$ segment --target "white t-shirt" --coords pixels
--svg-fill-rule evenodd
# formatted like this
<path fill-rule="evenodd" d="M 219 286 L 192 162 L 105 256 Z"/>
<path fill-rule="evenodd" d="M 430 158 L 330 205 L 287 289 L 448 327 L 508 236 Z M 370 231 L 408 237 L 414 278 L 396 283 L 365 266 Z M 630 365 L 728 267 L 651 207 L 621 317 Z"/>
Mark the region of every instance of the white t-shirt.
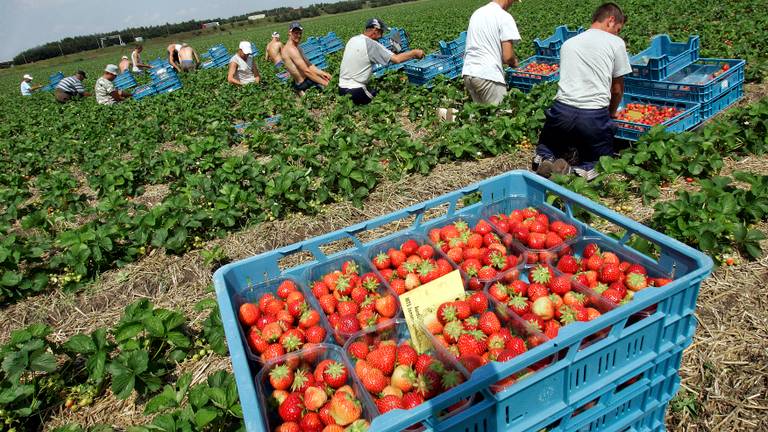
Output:
<path fill-rule="evenodd" d="M 463 69 L 462 75 L 484 79 L 499 83 L 506 83 L 502 61 L 502 50 L 501 43 L 505 41 L 519 42 L 521 38 L 514 18 L 505 10 L 494 1 L 474 11 L 470 19 L 467 34 Z"/>
<path fill-rule="evenodd" d="M 612 79 L 628 74 L 632 71 L 624 41 L 620 37 L 598 29 L 590 29 L 566 41 L 561 48 L 560 77 L 556 100 L 573 107 L 584 109 L 601 109 L 609 106 L 611 97 L 610 90 Z"/>
<path fill-rule="evenodd" d="M 346 44 L 340 68 L 339 87 L 349 89 L 360 88 L 365 87 L 372 75 L 372 67 L 375 63 L 384 65 L 388 64 L 394 54 L 382 45 L 365 35 L 361 34 L 351 38 Z"/>
<path fill-rule="evenodd" d="M 28 82 L 24 81 L 22 81 L 20 85 L 20 89 L 22 97 L 23 96 L 30 96 L 31 94 L 31 86 Z"/>
<path fill-rule="evenodd" d="M 141 63 L 140 55 L 137 50 L 133 50 L 131 55 L 132 69 L 133 72 L 141 72 L 141 70 L 137 65 Z"/>
<path fill-rule="evenodd" d="M 238 66 L 235 72 L 235 78 L 243 84 L 247 84 L 255 82 L 255 76 L 252 67 L 253 63 L 253 59 L 250 54 L 245 61 L 239 55 L 235 54 L 230 60 L 230 63 L 234 63 Z"/>

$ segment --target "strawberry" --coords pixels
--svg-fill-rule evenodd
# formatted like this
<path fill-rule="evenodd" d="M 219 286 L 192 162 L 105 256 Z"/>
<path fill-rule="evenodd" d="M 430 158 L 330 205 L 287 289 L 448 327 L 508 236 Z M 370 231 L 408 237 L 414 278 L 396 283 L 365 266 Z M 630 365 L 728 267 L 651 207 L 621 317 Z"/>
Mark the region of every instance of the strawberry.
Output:
<path fill-rule="evenodd" d="M 635 291 L 639 291 L 645 289 L 648 285 L 647 277 L 643 274 L 634 272 L 628 274 L 625 281 L 626 287 L 630 290 Z"/>
<path fill-rule="evenodd" d="M 478 356 L 482 356 L 485 351 L 485 342 L 484 344 L 485 335 L 480 331 L 470 331 L 461 335 L 458 340 L 457 344 L 459 351 L 461 357 L 474 355 Z"/>
<path fill-rule="evenodd" d="M 397 300 L 391 295 L 387 294 L 375 300 L 375 308 L 378 313 L 383 317 L 390 318 L 394 317 L 397 312 L 398 306 Z"/>
<path fill-rule="evenodd" d="M 382 371 L 374 367 L 368 367 L 361 373 L 357 373 L 365 389 L 374 394 L 378 394 L 386 387 L 389 382 L 388 380 Z"/>
<path fill-rule="evenodd" d="M 434 249 L 429 245 L 422 245 L 417 248 L 416 253 L 418 255 L 423 259 L 426 260 L 433 257 L 435 253 Z"/>
<path fill-rule="evenodd" d="M 612 263 L 608 263 L 604 260 L 603 266 L 599 269 L 599 279 L 601 282 L 609 284 L 617 281 L 621 277 L 622 273 L 619 268 L 618 264 Z"/>
<path fill-rule="evenodd" d="M 298 423 L 294 422 L 286 422 L 280 425 L 279 425 L 275 432 L 301 432 L 301 427 Z"/>
<path fill-rule="evenodd" d="M 406 343 L 403 343 L 397 347 L 396 360 L 399 365 L 411 366 L 415 364 L 418 354 L 413 347 Z"/>
<path fill-rule="evenodd" d="M 617 290 L 609 288 L 602 293 L 601 296 L 610 302 L 615 305 L 617 305 L 622 301 L 623 297 Z"/>
<path fill-rule="evenodd" d="M 474 292 L 467 300 L 470 306 L 471 313 L 475 314 L 479 314 L 485 312 L 488 308 L 488 300 L 486 296 L 483 292 Z"/>
<path fill-rule="evenodd" d="M 637 264 L 630 264 L 625 271 L 624 271 L 627 275 L 631 273 L 635 273 L 647 276 L 648 274 L 646 268 L 641 265 Z"/>
<path fill-rule="evenodd" d="M 279 343 L 283 346 L 286 352 L 290 352 L 298 350 L 303 344 L 305 340 L 304 334 L 301 330 L 297 329 L 290 329 L 281 335 L 279 339 Z"/>
<path fill-rule="evenodd" d="M 661 287 L 666 285 L 672 282 L 672 280 L 667 278 L 654 278 L 653 281 L 653 286 L 657 287 Z"/>
<path fill-rule="evenodd" d="M 304 393 L 306 389 L 315 384 L 314 374 L 309 373 L 304 369 L 299 369 L 294 372 L 294 379 L 291 385 L 291 390 L 295 392 Z"/>
<path fill-rule="evenodd" d="M 582 253 L 583 257 L 588 258 L 592 257 L 594 255 L 598 255 L 600 254 L 600 250 L 596 243 L 590 243 L 585 246 L 585 247 Z"/>
<path fill-rule="evenodd" d="M 516 314 L 520 316 L 524 315 L 530 311 L 530 305 L 527 298 L 519 295 L 513 295 L 506 303 L 509 308 Z"/>
<path fill-rule="evenodd" d="M 334 295 L 329 293 L 322 296 L 318 298 L 319 303 L 322 310 L 327 314 L 331 314 L 335 312 L 338 304 L 338 300 Z"/>
<path fill-rule="evenodd" d="M 546 297 L 549 293 L 548 289 L 545 286 L 538 283 L 531 283 L 528 287 L 528 298 L 532 301 L 534 301 L 541 297 Z"/>
<path fill-rule="evenodd" d="M 563 304 L 570 306 L 579 306 L 584 307 L 587 301 L 587 300 L 584 294 L 574 291 L 570 291 L 563 296 Z"/>
<path fill-rule="evenodd" d="M 343 426 L 349 425 L 359 419 L 362 414 L 362 408 L 361 404 L 354 396 L 354 395 L 347 392 L 337 391 L 333 396 L 330 402 L 329 410 L 329 414 L 338 425 Z"/>
<path fill-rule="evenodd" d="M 261 313 L 260 309 L 256 305 L 252 303 L 245 303 L 240 306 L 239 311 L 239 319 L 242 324 L 249 327 L 255 325 Z"/>
<path fill-rule="evenodd" d="M 320 314 L 316 310 L 312 309 L 308 309 L 303 312 L 299 318 L 298 324 L 300 328 L 305 329 L 318 325 L 320 321 Z"/>
<path fill-rule="evenodd" d="M 382 252 L 374 257 L 373 262 L 375 267 L 380 270 L 384 269 L 389 268 L 391 264 L 391 260 L 388 254 Z"/>
<path fill-rule="evenodd" d="M 574 256 L 570 255 L 565 255 L 559 260 L 557 265 L 557 269 L 564 273 L 570 274 L 574 274 L 578 272 L 580 265 L 578 261 Z"/>
<path fill-rule="evenodd" d="M 324 426 L 320 417 L 317 413 L 313 412 L 308 412 L 301 418 L 300 425 L 302 432 L 321 432 Z"/>
<path fill-rule="evenodd" d="M 294 373 L 288 366 L 284 365 L 278 365 L 271 370 L 269 374 L 269 381 L 271 386 L 276 390 L 287 390 L 291 385 L 293 381 L 294 377 Z"/>
<path fill-rule="evenodd" d="M 327 399 L 327 395 L 324 390 L 317 386 L 309 386 L 304 392 L 303 400 L 305 408 L 311 411 L 315 411 L 319 409 L 326 403 Z"/>
<path fill-rule="evenodd" d="M 480 315 L 478 327 L 484 334 L 488 336 L 493 334 L 499 331 L 501 327 L 501 324 L 499 319 L 494 312 L 488 311 Z"/>
<path fill-rule="evenodd" d="M 360 330 L 360 324 L 357 318 L 354 314 L 349 314 L 340 316 L 338 324 L 334 327 L 338 332 L 342 334 L 349 335 L 356 332 Z"/>
<path fill-rule="evenodd" d="M 496 300 L 501 302 L 505 302 L 509 297 L 508 293 L 507 288 L 504 284 L 500 282 L 496 282 L 488 288 L 489 295 Z"/>
<path fill-rule="evenodd" d="M 458 300 L 452 303 L 456 311 L 456 315 L 457 319 L 462 320 L 467 319 L 472 314 L 471 305 L 467 301 L 463 300 Z"/>
<path fill-rule="evenodd" d="M 557 276 L 552 279 L 549 284 L 549 287 L 554 294 L 563 295 L 570 291 L 571 291 L 571 282 L 569 276 Z"/>
<path fill-rule="evenodd" d="M 295 422 L 300 420 L 301 418 L 303 407 L 301 399 L 298 393 L 292 393 L 278 406 L 278 412 L 281 418 L 285 422 Z"/>
<path fill-rule="evenodd" d="M 434 360 L 429 354 L 419 354 L 414 365 L 414 369 L 418 374 L 422 374 L 426 372 Z"/>
<path fill-rule="evenodd" d="M 410 392 L 403 395 L 402 402 L 402 407 L 405 409 L 410 409 L 415 407 L 423 403 L 425 398 L 416 392 Z"/>
<path fill-rule="evenodd" d="M 401 245 L 400 250 L 407 256 L 414 255 L 416 252 L 419 246 L 417 242 L 413 239 L 408 239 Z"/>
<path fill-rule="evenodd" d="M 407 392 L 411 390 L 416 379 L 416 375 L 410 367 L 405 365 L 401 365 L 396 367 L 392 373 L 391 378 L 391 385 L 399 389 L 403 392 Z"/>
<path fill-rule="evenodd" d="M 549 249 L 557 247 L 563 244 L 563 239 L 556 233 L 551 231 L 546 233 L 545 242 L 545 248 Z"/>
<path fill-rule="evenodd" d="M 248 343 L 251 349 L 261 354 L 268 348 L 269 344 L 262 336 L 261 332 L 256 328 L 251 328 L 251 329 L 248 335 Z"/>
<path fill-rule="evenodd" d="M 369 350 L 368 345 L 364 342 L 360 341 L 355 341 L 349 345 L 347 352 L 354 358 L 359 359 L 364 359 L 368 356 Z"/>
<path fill-rule="evenodd" d="M 552 302 L 549 297 L 543 296 L 545 297 L 540 297 L 534 301 L 531 307 L 531 311 L 540 318 L 544 320 L 551 320 L 554 316 L 554 306 Z"/>
<path fill-rule="evenodd" d="M 487 265 L 480 268 L 477 272 L 477 278 L 483 281 L 493 280 L 498 275 L 498 271 L 492 266 Z"/>
<path fill-rule="evenodd" d="M 397 409 L 403 409 L 403 403 L 402 398 L 394 395 L 388 395 L 376 400 L 376 405 L 380 413 L 383 414 L 392 410 Z"/>
<path fill-rule="evenodd" d="M 278 296 L 283 299 L 287 299 L 290 292 L 298 291 L 298 288 L 293 280 L 288 279 L 281 282 L 278 287 L 276 292 Z"/>
<path fill-rule="evenodd" d="M 379 345 L 379 347 L 370 352 L 366 358 L 366 361 L 372 366 L 378 369 L 387 375 L 391 375 L 393 370 L 396 359 L 397 348 L 393 345 Z"/>
<path fill-rule="evenodd" d="M 348 378 L 348 374 L 346 366 L 339 362 L 334 361 L 326 367 L 322 374 L 323 380 L 326 384 L 332 388 L 338 388 L 346 384 Z"/>
<path fill-rule="evenodd" d="M 560 328 L 560 324 L 555 320 L 550 320 L 546 322 L 544 330 L 544 334 L 547 338 L 551 339 L 555 339 L 557 336 Z"/>

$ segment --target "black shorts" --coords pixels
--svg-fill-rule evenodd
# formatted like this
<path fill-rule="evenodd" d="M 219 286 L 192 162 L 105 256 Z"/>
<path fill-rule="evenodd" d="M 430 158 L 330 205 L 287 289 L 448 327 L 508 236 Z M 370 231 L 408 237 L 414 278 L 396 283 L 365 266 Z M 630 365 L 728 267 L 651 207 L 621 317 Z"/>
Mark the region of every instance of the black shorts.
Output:
<path fill-rule="evenodd" d="M 294 90 L 298 92 L 309 90 L 311 88 L 316 88 L 320 89 L 324 88 L 318 83 L 308 78 L 306 78 L 302 83 L 296 84 L 294 81 L 293 88 Z"/>
<path fill-rule="evenodd" d="M 377 94 L 376 90 L 370 89 L 365 87 L 349 89 L 339 87 L 339 95 L 341 96 L 350 95 L 354 104 L 357 105 L 364 105 L 369 104 L 376 95 Z"/>

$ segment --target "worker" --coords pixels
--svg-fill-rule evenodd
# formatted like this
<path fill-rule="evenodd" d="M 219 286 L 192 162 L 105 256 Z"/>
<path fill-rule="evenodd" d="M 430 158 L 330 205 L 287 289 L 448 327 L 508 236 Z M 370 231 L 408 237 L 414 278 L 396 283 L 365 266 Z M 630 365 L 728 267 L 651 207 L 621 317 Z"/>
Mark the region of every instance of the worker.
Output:
<path fill-rule="evenodd" d="M 179 52 L 183 45 L 174 43 L 167 46 L 168 56 L 168 62 L 172 67 L 178 71 L 180 71 L 180 67 Z"/>
<path fill-rule="evenodd" d="M 38 85 L 34 86 L 30 84 L 33 80 L 33 78 L 30 74 L 25 74 L 20 84 L 20 91 L 22 96 L 30 96 L 33 92 L 42 87 L 42 85 Z"/>
<path fill-rule="evenodd" d="M 131 96 L 129 94 L 125 93 L 121 90 L 117 90 L 113 82 L 119 73 L 119 69 L 117 65 L 109 64 L 105 68 L 102 76 L 96 81 L 95 88 L 95 98 L 97 103 L 101 105 L 113 105 Z"/>
<path fill-rule="evenodd" d="M 80 69 L 73 76 L 65 77 L 60 81 L 55 89 L 54 94 L 57 101 L 61 103 L 66 103 L 73 99 L 90 96 L 91 94 L 84 89 L 83 82 L 86 78 L 86 73 Z"/>
<path fill-rule="evenodd" d="M 462 74 L 465 87 L 473 101 L 477 103 L 499 105 L 507 94 L 504 66 L 517 67 L 518 63 L 513 44 L 519 42 L 521 38 L 514 18 L 506 10 L 518 0 L 494 0 L 474 11 L 470 19 L 466 37 L 466 44 Z"/>
<path fill-rule="evenodd" d="M 325 88 L 329 83 L 331 79 L 331 75 L 317 67 L 308 60 L 300 45 L 303 33 L 303 28 L 299 22 L 292 22 L 289 26 L 289 40 L 281 50 L 281 56 L 287 69 L 294 81 L 293 88 L 299 95 L 303 96 L 308 89 L 315 87 L 321 89 Z"/>
<path fill-rule="evenodd" d="M 561 47 L 560 78 L 554 104 L 545 112 L 546 120 L 540 135 L 532 168 L 541 175 L 547 177 L 553 173 L 564 174 L 574 173 L 591 181 L 597 176 L 595 166 L 600 157 L 614 154 L 613 140 L 614 132 L 613 122 L 624 93 L 624 76 L 632 71 L 624 41 L 618 36 L 627 19 L 620 7 L 613 3 L 605 3 L 597 8 L 593 15 L 590 29 L 566 41 Z"/>
<path fill-rule="evenodd" d="M 283 61 L 281 55 L 281 51 L 283 47 L 283 44 L 280 39 L 280 35 L 277 31 L 272 33 L 272 38 L 266 47 L 265 52 L 265 60 L 270 60 L 275 66 L 275 68 L 279 68 L 283 66 Z"/>
<path fill-rule="evenodd" d="M 141 54 L 143 50 L 143 46 L 141 44 L 137 44 L 131 54 L 132 72 L 139 73 L 146 69 L 150 69 L 153 67 L 147 64 L 143 64 L 141 60 Z"/>
<path fill-rule="evenodd" d="M 253 51 L 251 43 L 247 41 L 241 41 L 237 51 L 230 59 L 227 80 L 230 83 L 236 85 L 243 85 L 260 82 L 260 75 L 256 60 L 252 54 Z"/>
<path fill-rule="evenodd" d="M 186 43 L 182 43 L 181 47 L 178 51 L 179 63 L 179 71 L 187 72 L 196 70 L 197 67 L 200 62 L 198 54 L 191 46 Z"/>
<path fill-rule="evenodd" d="M 376 64 L 400 63 L 416 58 L 420 59 L 424 57 L 424 50 L 416 49 L 401 53 L 395 54 L 377 42 L 388 30 L 384 22 L 376 18 L 368 19 L 363 33 L 353 37 L 346 44 L 340 69 L 339 84 L 339 95 L 350 95 L 355 105 L 364 105 L 370 103 L 376 94 L 375 89 L 370 89 L 367 85 L 372 75 L 372 67 Z"/>
<path fill-rule="evenodd" d="M 120 74 L 121 74 L 129 70 L 131 63 L 129 57 L 125 55 L 121 57 L 121 60 L 118 65 Z"/>

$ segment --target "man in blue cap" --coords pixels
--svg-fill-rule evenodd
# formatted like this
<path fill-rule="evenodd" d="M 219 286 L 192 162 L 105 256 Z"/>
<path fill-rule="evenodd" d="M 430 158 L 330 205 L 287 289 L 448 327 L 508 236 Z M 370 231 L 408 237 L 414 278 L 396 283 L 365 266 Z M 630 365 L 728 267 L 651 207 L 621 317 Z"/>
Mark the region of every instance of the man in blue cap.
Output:
<path fill-rule="evenodd" d="M 352 37 L 346 44 L 340 69 L 339 88 L 339 95 L 350 95 L 355 105 L 364 105 L 370 103 L 376 94 L 376 90 L 366 87 L 372 75 L 372 65 L 377 64 L 401 63 L 411 59 L 424 57 L 424 51 L 417 49 L 397 54 L 395 54 L 376 41 L 383 37 L 384 33 L 388 30 L 384 22 L 376 18 L 372 18 L 367 21 L 365 29 L 362 34 Z"/>
<path fill-rule="evenodd" d="M 300 45 L 303 33 L 303 28 L 299 22 L 294 21 L 289 26 L 289 37 L 287 43 L 282 47 L 281 54 L 286 69 L 290 74 L 294 81 L 293 88 L 299 95 L 303 95 L 307 90 L 314 87 L 322 89 L 328 85 L 331 79 L 331 75 L 320 69 L 309 61 L 303 51 Z"/>

